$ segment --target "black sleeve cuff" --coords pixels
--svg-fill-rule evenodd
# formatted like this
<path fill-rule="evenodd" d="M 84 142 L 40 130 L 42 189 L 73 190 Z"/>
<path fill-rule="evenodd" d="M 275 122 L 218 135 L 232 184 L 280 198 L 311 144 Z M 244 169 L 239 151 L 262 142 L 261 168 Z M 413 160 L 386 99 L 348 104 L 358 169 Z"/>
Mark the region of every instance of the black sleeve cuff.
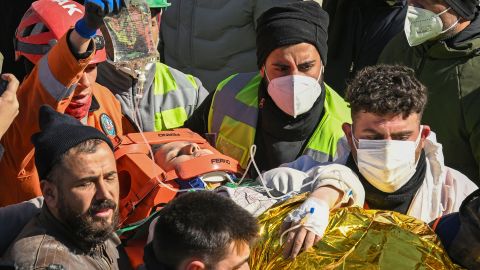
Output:
<path fill-rule="evenodd" d="M 78 53 L 73 50 L 73 46 L 70 42 L 69 37 L 73 29 L 70 29 L 67 35 L 67 43 L 70 50 L 70 51 L 77 60 L 85 59 L 89 57 L 94 51 L 94 44 L 93 40 L 90 40 L 90 41 L 87 51 L 83 53 Z"/>

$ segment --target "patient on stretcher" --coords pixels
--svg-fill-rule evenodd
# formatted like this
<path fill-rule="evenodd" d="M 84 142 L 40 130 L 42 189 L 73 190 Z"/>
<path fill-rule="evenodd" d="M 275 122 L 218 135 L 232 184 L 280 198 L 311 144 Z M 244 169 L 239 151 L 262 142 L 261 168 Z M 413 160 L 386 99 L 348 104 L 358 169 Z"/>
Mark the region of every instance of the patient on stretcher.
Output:
<path fill-rule="evenodd" d="M 143 263 L 143 248 L 147 240 L 145 234 L 137 233 L 146 225 L 148 232 L 149 223 L 161 207 L 178 195 L 180 190 L 211 189 L 230 198 L 255 216 L 260 216 L 261 223 L 273 216 L 267 210 L 282 206 L 277 204 L 301 193 L 310 192 L 305 201 L 290 209 L 287 218 L 290 228 L 297 228 L 276 236 L 270 241 L 284 241 L 283 251 L 284 257 L 290 257 L 294 253 L 298 254 L 300 250 L 307 250 L 307 244 L 295 245 L 299 235 L 304 237 L 303 242 L 313 246 L 312 236 L 318 240 L 328 225 L 329 208 L 315 198 L 320 189 L 328 187 L 338 188 L 340 194 L 345 193 L 342 199 L 334 204 L 353 205 L 363 205 L 363 194 L 347 194 L 348 186 L 343 187 L 336 184 L 338 178 L 353 178 L 341 167 L 329 166 L 329 170 L 321 169 L 304 172 L 285 167 L 281 167 L 263 174 L 262 178 L 241 180 L 242 173 L 239 169 L 235 160 L 221 154 L 198 135 L 188 130 L 182 130 L 144 134 L 145 138 L 137 134 L 129 134 L 117 140 L 115 155 L 121 183 L 121 193 L 120 206 L 123 223 L 122 230 L 130 227 L 137 222 L 147 221 L 144 225 L 125 233 L 123 244 L 132 265 L 135 269 Z M 260 261 L 255 250 L 251 262 L 258 270 L 265 266 L 264 261 Z M 260 243 L 260 250 L 274 248 L 272 244 Z M 278 222 L 285 223 L 284 216 L 277 216 Z M 297 263 L 309 261 L 302 257 Z M 22 228 L 24 224 L 16 224 L 15 228 Z M 302 227 L 298 227 L 298 219 L 302 221 Z M 12 230 L 9 235 L 16 235 Z M 150 154 L 151 149 L 153 154 L 153 160 Z M 309 218 L 305 220 L 305 212 Z M 13 219 L 3 216 L 9 220 Z"/>

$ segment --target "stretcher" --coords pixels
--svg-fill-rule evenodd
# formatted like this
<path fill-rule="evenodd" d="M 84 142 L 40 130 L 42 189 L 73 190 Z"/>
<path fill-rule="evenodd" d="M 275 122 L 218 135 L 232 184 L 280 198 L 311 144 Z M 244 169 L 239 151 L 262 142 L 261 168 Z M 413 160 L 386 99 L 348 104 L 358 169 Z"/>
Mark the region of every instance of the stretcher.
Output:
<path fill-rule="evenodd" d="M 233 174 L 238 174 L 240 170 L 238 162 L 234 159 L 222 154 L 209 144 L 204 138 L 188 129 L 181 128 L 168 131 L 155 132 L 133 133 L 111 138 L 114 145 L 114 155 L 116 160 L 120 186 L 119 213 L 119 228 L 133 227 L 134 224 L 141 224 L 179 194 L 179 189 L 182 185 L 181 181 L 187 181 L 200 175 L 220 171 Z M 158 145 L 177 141 L 185 141 L 195 143 L 201 148 L 210 150 L 214 154 L 202 156 L 186 161 L 179 165 L 174 170 L 166 171 L 153 161 L 151 145 Z M 134 268 L 138 268 L 143 262 L 143 249 L 146 239 L 132 239 L 133 231 L 121 236 L 126 251 Z"/>

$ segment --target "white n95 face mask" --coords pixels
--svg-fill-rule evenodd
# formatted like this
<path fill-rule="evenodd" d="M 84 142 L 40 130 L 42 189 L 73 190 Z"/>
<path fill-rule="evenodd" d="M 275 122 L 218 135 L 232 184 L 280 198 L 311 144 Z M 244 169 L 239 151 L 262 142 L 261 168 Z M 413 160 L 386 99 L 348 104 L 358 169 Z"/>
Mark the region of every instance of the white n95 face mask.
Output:
<path fill-rule="evenodd" d="M 415 151 L 419 144 L 421 136 L 422 127 L 416 141 L 384 140 L 358 140 L 358 149 L 355 144 L 356 140 L 352 133 L 353 144 L 357 152 L 357 165 L 360 172 L 370 184 L 382 191 L 388 193 L 393 193 L 405 185 L 414 174 L 416 170 L 416 166 Z"/>
<path fill-rule="evenodd" d="M 322 90 L 318 81 L 322 73 L 323 66 L 319 76 L 317 79 L 308 76 L 298 75 L 290 75 L 276 78 L 270 81 L 267 74 L 266 76 L 269 82 L 267 90 L 270 96 L 276 105 L 278 107 L 287 114 L 295 118 L 300 115 L 310 110 L 320 95 Z M 265 75 L 267 73 L 265 68 Z"/>
<path fill-rule="evenodd" d="M 443 23 L 440 16 L 452 8 L 449 8 L 437 14 L 429 10 L 412 6 L 408 6 L 407 16 L 406 17 L 404 27 L 405 34 L 408 42 L 411 47 L 419 45 L 423 43 L 428 40 L 432 39 L 448 31 L 457 25 L 459 21 L 459 19 L 447 29 L 443 30 Z"/>

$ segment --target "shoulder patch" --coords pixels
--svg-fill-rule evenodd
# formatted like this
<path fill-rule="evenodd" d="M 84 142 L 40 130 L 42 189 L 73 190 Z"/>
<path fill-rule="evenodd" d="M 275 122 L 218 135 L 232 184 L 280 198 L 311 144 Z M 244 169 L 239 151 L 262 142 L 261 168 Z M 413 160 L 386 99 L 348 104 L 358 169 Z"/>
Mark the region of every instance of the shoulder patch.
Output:
<path fill-rule="evenodd" d="M 109 136 L 115 136 L 116 134 L 116 128 L 114 123 L 110 117 L 107 114 L 103 113 L 100 116 L 100 124 L 104 133 Z"/>

